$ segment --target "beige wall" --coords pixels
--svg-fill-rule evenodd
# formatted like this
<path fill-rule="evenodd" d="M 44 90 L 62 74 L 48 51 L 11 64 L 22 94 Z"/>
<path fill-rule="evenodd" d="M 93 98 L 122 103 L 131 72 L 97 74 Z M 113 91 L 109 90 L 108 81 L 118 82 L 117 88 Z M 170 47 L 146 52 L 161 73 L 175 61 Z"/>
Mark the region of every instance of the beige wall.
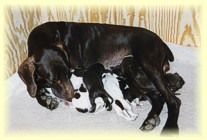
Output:
<path fill-rule="evenodd" d="M 109 6 L 81 6 L 59 7 L 34 7 L 30 6 L 26 7 L 7 7 L 4 12 L 5 18 L 5 42 L 6 40 L 5 49 L 5 60 L 6 72 L 5 78 L 7 78 L 17 71 L 18 67 L 21 63 L 27 56 L 27 38 L 31 30 L 38 25 L 48 21 L 64 21 L 85 22 L 89 22 L 108 23 L 113 24 L 134 26 L 143 27 L 155 32 L 165 41 L 183 45 L 189 48 L 192 47 L 200 47 L 200 19 L 199 14 L 200 12 L 199 7 L 158 6 L 154 7 L 145 6 L 141 7 L 135 6 Z"/>

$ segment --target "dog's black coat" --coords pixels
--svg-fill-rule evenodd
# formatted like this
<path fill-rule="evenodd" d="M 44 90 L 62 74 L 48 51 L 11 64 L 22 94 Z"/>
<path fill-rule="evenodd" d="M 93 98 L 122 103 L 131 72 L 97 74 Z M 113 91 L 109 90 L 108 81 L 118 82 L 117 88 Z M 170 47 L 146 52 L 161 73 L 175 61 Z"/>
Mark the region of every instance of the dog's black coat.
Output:
<path fill-rule="evenodd" d="M 182 102 L 168 88 L 164 74 L 169 68 L 169 64 L 168 61 L 173 61 L 174 59 L 173 55 L 165 43 L 154 33 L 145 29 L 137 27 L 130 27 L 113 25 L 90 23 L 81 23 L 59 22 L 49 22 L 36 27 L 30 34 L 28 40 L 28 58 L 23 62 L 19 68 L 19 74 L 20 76 L 27 86 L 27 90 L 32 97 L 35 97 L 42 102 L 40 98 L 41 94 L 39 91 L 40 87 L 34 75 L 37 74 L 49 84 L 55 93 L 66 100 L 70 100 L 74 96 L 73 91 L 73 87 L 69 79 L 70 77 L 70 69 L 74 69 L 79 70 L 80 76 L 84 70 L 87 72 L 88 67 L 94 64 L 99 63 L 103 64 L 106 69 L 119 65 L 124 57 L 128 55 L 133 55 L 136 62 L 142 69 L 158 90 L 162 96 L 162 100 L 166 102 L 168 109 L 168 118 L 163 130 L 163 132 L 167 130 L 176 130 L 173 132 L 178 132 L 177 120 L 179 115 L 179 109 Z M 94 79 L 97 74 L 93 74 L 87 81 L 87 85 L 92 85 Z M 64 78 L 62 76 L 62 72 L 58 73 L 59 68 L 64 69 L 63 73 L 68 72 L 68 77 Z M 129 78 L 134 75 L 128 75 Z M 61 42 L 61 44 L 57 44 L 57 42 Z M 51 59 L 45 59 L 49 57 Z"/>

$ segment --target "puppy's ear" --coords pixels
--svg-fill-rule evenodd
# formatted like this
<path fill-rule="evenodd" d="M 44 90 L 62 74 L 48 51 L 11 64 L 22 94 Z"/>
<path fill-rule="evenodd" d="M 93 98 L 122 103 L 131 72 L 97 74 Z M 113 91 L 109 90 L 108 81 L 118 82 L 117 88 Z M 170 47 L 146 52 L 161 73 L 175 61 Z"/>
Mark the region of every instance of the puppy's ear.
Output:
<path fill-rule="evenodd" d="M 35 67 L 34 62 L 35 64 L 34 56 L 32 56 L 30 57 L 23 61 L 23 62 L 20 66 L 18 70 L 18 73 L 23 82 L 27 85 L 27 90 L 30 96 L 34 98 L 36 94 L 37 90 L 37 86 L 34 80 L 34 75 Z"/>

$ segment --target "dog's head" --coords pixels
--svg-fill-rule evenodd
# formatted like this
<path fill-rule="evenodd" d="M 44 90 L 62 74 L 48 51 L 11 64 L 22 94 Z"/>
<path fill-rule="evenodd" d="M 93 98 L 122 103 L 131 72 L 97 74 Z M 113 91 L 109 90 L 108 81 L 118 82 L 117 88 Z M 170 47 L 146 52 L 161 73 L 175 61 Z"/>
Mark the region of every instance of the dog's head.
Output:
<path fill-rule="evenodd" d="M 37 90 L 38 86 L 36 83 L 35 74 L 42 79 L 43 79 L 48 82 L 49 86 L 50 85 L 53 92 L 57 97 L 70 101 L 73 97 L 74 95 L 74 91 L 73 86 L 70 80 L 71 74 L 70 69 L 70 65 L 68 56 L 63 47 L 64 47 L 62 43 L 54 43 L 46 46 L 45 45 L 43 49 L 38 50 L 31 56 L 24 61 L 20 66 L 18 70 L 18 73 L 20 77 L 24 82 L 27 86 L 27 89 L 31 97 L 35 97 L 36 95 Z"/>

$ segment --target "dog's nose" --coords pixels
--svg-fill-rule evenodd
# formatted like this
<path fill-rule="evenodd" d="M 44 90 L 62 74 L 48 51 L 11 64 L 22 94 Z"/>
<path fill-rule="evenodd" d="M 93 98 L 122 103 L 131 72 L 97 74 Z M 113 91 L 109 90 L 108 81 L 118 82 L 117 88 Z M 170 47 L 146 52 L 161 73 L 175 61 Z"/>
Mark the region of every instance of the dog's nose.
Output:
<path fill-rule="evenodd" d="M 70 102 L 71 102 L 74 97 L 74 94 L 68 94 L 68 96 L 64 99 L 66 100 Z"/>

